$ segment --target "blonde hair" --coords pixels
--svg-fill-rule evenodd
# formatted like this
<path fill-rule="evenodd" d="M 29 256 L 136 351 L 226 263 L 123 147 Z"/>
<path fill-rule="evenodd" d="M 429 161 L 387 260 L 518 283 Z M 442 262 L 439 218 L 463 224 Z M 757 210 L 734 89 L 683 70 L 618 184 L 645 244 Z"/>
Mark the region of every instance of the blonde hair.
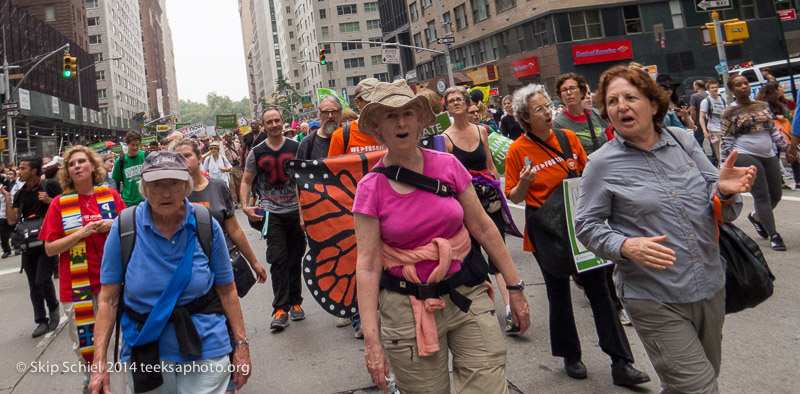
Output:
<path fill-rule="evenodd" d="M 341 120 L 342 122 L 346 121 L 349 122 L 358 119 L 358 115 L 351 109 L 347 108 L 349 109 L 346 109 L 342 110 Z"/>
<path fill-rule="evenodd" d="M 416 96 L 422 96 L 426 98 L 434 114 L 440 114 L 443 110 L 443 106 L 441 101 L 441 97 L 435 92 L 430 89 L 424 88 L 419 90 Z"/>
<path fill-rule="evenodd" d="M 74 182 L 68 172 L 69 162 L 70 159 L 73 154 L 81 152 L 85 154 L 94 168 L 92 171 L 92 180 L 94 184 L 101 185 L 105 179 L 106 173 L 98 156 L 92 149 L 81 145 L 74 146 L 63 155 L 63 162 L 59 167 L 56 178 L 62 186 L 65 191 L 68 190 L 74 189 Z"/>

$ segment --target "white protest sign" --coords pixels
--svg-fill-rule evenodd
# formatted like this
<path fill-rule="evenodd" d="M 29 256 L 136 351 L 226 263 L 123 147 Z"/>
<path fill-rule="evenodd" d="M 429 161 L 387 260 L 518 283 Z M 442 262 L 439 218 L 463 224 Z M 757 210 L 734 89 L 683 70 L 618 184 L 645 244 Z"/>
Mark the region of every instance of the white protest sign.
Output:
<path fill-rule="evenodd" d="M 567 224 L 572 251 L 577 270 L 580 273 L 604 266 L 614 263 L 598 257 L 586 248 L 576 237 L 575 228 L 581 185 L 581 178 L 570 178 L 563 181 L 566 215 Z"/>
<path fill-rule="evenodd" d="M 184 136 L 189 137 L 193 136 L 204 135 L 206 131 L 206 126 L 202 123 L 195 123 L 183 128 L 176 130 L 184 135 Z"/>

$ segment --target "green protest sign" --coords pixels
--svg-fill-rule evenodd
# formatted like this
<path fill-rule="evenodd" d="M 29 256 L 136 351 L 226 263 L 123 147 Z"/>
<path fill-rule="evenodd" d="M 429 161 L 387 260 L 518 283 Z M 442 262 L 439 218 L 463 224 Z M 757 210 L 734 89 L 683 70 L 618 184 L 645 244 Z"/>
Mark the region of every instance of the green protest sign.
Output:
<path fill-rule="evenodd" d="M 141 146 L 149 145 L 152 142 L 154 142 L 158 140 L 156 136 L 148 136 L 150 137 L 146 137 L 142 138 L 141 142 Z"/>
<path fill-rule="evenodd" d="M 237 117 L 236 113 L 231 115 L 216 115 L 216 127 L 219 129 L 234 129 L 238 128 L 237 123 Z"/>
<path fill-rule="evenodd" d="M 88 146 L 91 149 L 95 151 L 101 151 L 107 148 L 105 142 L 97 142 L 99 143 L 95 143 Z"/>
<path fill-rule="evenodd" d="M 423 137 L 441 134 L 447 129 L 451 126 L 451 122 L 447 112 L 443 112 L 436 116 L 436 120 L 434 124 L 423 129 L 422 134 Z"/>
<path fill-rule="evenodd" d="M 111 152 L 118 154 L 122 154 L 123 150 L 121 145 L 114 145 L 109 148 Z"/>
<path fill-rule="evenodd" d="M 183 128 L 192 124 L 193 123 L 186 122 L 184 123 L 176 123 L 175 125 L 175 129 L 178 130 Z"/>
<path fill-rule="evenodd" d="M 571 178 L 563 180 L 563 185 L 565 204 L 566 218 L 570 241 L 572 248 L 572 252 L 577 269 L 579 273 L 604 266 L 612 263 L 596 256 L 590 251 L 576 238 L 575 229 L 575 225 L 578 207 L 581 184 L 581 178 Z"/>
<path fill-rule="evenodd" d="M 495 132 L 490 134 L 488 137 L 490 151 L 495 165 L 500 175 L 505 173 L 505 164 L 507 152 L 513 140 Z"/>
<path fill-rule="evenodd" d="M 318 103 L 322 97 L 328 95 L 326 96 L 331 96 L 336 98 L 341 104 L 344 109 L 350 109 L 347 99 L 342 97 L 337 91 L 329 89 L 319 88 L 317 90 L 318 99 Z"/>

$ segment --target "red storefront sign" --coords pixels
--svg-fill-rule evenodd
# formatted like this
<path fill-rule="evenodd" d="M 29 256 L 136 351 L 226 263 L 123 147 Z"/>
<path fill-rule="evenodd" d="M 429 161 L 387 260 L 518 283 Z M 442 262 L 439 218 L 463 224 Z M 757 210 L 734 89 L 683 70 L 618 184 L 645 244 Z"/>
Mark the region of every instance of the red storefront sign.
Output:
<path fill-rule="evenodd" d="M 578 65 L 618 60 L 629 59 L 633 58 L 632 48 L 630 40 L 618 41 L 594 44 L 580 45 L 573 46 L 572 49 L 574 64 Z"/>
<path fill-rule="evenodd" d="M 513 62 L 512 64 L 514 71 L 514 76 L 518 78 L 521 77 L 539 74 L 538 57 L 530 57 Z"/>

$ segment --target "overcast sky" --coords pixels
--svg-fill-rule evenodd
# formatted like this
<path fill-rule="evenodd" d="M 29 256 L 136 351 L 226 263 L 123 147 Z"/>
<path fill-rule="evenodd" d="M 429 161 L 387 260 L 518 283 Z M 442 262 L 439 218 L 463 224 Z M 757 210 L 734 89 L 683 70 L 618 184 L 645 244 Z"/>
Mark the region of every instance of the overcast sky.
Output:
<path fill-rule="evenodd" d="M 237 0 L 198 1 L 194 0 L 166 0 L 167 15 L 172 32 L 179 99 L 195 101 L 205 103 L 207 93 L 214 91 L 221 95 L 226 95 L 236 102 L 248 96 L 247 78 Z"/>

